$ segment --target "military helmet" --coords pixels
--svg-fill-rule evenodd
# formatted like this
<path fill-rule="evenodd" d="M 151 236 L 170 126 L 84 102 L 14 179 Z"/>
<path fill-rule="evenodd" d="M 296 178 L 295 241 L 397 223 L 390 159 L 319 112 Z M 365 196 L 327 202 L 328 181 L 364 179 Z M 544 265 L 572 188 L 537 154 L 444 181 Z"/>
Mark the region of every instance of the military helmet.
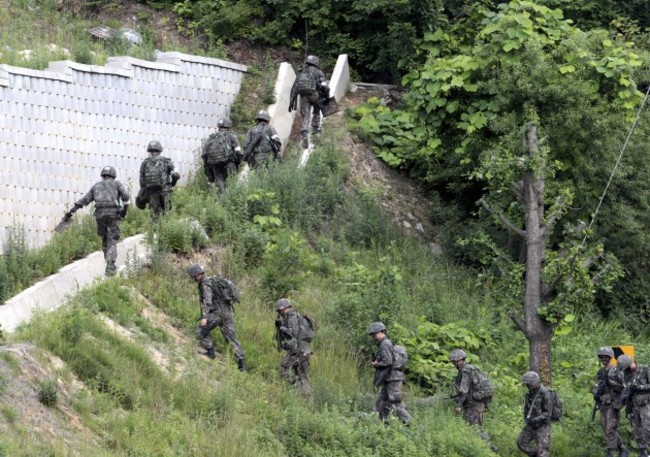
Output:
<path fill-rule="evenodd" d="M 291 302 L 287 299 L 285 298 L 281 298 L 275 303 L 275 307 L 276 311 L 281 311 L 287 308 L 292 306 Z"/>
<path fill-rule="evenodd" d="M 257 114 L 255 119 L 258 120 L 263 120 L 267 122 L 270 122 L 270 116 L 268 112 L 264 110 L 260 110 Z"/>
<path fill-rule="evenodd" d="M 108 176 L 112 176 L 110 177 L 116 178 L 116 171 L 114 167 L 110 166 L 106 166 L 101 170 L 100 175 L 101 177 Z"/>
<path fill-rule="evenodd" d="M 217 125 L 220 128 L 231 128 L 232 126 L 232 122 L 229 118 L 225 117 L 219 119 Z"/>
<path fill-rule="evenodd" d="M 600 357 L 607 357 L 614 358 L 614 353 L 612 348 L 610 347 L 601 347 L 598 351 L 597 356 Z"/>
<path fill-rule="evenodd" d="M 147 151 L 149 152 L 153 152 L 155 151 L 160 152 L 164 149 L 163 148 L 160 142 L 156 140 L 152 140 L 154 141 L 150 141 L 147 147 Z"/>
<path fill-rule="evenodd" d="M 188 268 L 187 272 L 190 277 L 194 278 L 198 275 L 206 272 L 202 264 L 193 264 Z"/>
<path fill-rule="evenodd" d="M 449 360 L 450 362 L 454 362 L 465 359 L 467 356 L 465 352 L 461 349 L 456 349 L 451 352 L 449 356 Z"/>
<path fill-rule="evenodd" d="M 369 325 L 367 333 L 370 335 L 373 335 L 379 332 L 383 332 L 387 331 L 385 325 L 381 322 L 374 322 Z"/>
<path fill-rule="evenodd" d="M 522 380 L 523 384 L 530 385 L 535 385 L 540 384 L 540 379 L 539 374 L 533 371 L 529 371 L 523 374 Z"/>
<path fill-rule="evenodd" d="M 617 365 L 620 370 L 626 370 L 631 367 L 632 363 L 634 362 L 631 356 L 624 354 L 620 356 L 619 356 L 617 360 Z"/>
<path fill-rule="evenodd" d="M 320 61 L 318 57 L 314 55 L 308 55 L 306 58 L 304 63 L 309 65 L 313 65 L 314 66 L 319 67 L 320 63 Z"/>

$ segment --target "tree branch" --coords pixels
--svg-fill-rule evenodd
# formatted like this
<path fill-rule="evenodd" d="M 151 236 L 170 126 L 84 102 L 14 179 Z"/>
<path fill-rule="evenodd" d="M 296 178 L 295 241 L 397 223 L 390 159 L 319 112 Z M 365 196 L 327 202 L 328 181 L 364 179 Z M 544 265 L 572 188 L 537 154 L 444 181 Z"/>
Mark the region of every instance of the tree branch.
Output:
<path fill-rule="evenodd" d="M 511 221 L 501 213 L 494 211 L 484 198 L 478 200 L 477 204 L 479 204 L 487 211 L 491 214 L 495 215 L 503 224 L 516 234 L 524 238 L 526 235 L 525 231 L 517 226 Z"/>
<path fill-rule="evenodd" d="M 507 313 L 519 331 L 520 330 L 525 335 L 528 340 L 529 337 L 529 333 L 527 329 L 526 325 L 523 319 L 513 311 Z"/>

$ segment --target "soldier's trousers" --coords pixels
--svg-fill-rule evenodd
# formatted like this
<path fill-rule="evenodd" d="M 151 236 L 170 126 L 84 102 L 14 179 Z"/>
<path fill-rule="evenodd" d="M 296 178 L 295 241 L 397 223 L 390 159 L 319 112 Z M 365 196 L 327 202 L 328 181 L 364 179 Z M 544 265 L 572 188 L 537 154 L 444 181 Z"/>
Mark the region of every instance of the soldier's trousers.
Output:
<path fill-rule="evenodd" d="M 210 333 L 217 327 L 219 327 L 224 338 L 232 347 L 235 355 L 238 360 L 244 357 L 244 353 L 242 348 L 236 337 L 234 320 L 232 315 L 221 316 L 211 312 L 207 317 L 207 323 L 205 327 L 197 326 L 197 333 L 201 346 L 206 350 L 215 347 Z"/>
<path fill-rule="evenodd" d="M 483 414 L 485 410 L 485 404 L 481 402 L 468 402 L 463 409 L 463 415 L 466 421 L 470 425 L 482 425 L 483 419 Z"/>
<path fill-rule="evenodd" d="M 237 169 L 235 163 L 230 162 L 220 165 L 214 165 L 206 164 L 204 167 L 204 171 L 209 182 L 216 184 L 216 185 L 220 193 L 225 190 L 227 177 L 232 173 L 236 173 Z"/>
<path fill-rule="evenodd" d="M 637 443 L 638 449 L 648 449 L 650 445 L 650 404 L 640 406 L 634 405 L 632 412 L 630 416 L 630 420 Z"/>
<path fill-rule="evenodd" d="M 320 129 L 321 113 L 319 103 L 319 96 L 318 91 L 314 91 L 311 95 L 300 95 L 300 114 L 302 119 L 300 132 L 302 137 L 306 137 L 309 131 L 310 123 L 313 130 Z M 312 107 L 313 109 L 313 116 L 312 113 Z"/>
<path fill-rule="evenodd" d="M 600 422 L 605 436 L 606 446 L 607 449 L 617 449 L 624 443 L 618 431 L 620 420 L 620 410 L 615 408 L 610 404 L 605 404 L 600 406 Z"/>
<path fill-rule="evenodd" d="M 280 375 L 290 383 L 295 385 L 302 394 L 307 395 L 311 395 L 311 388 L 308 380 L 309 362 L 311 354 L 304 354 L 299 351 L 289 351 L 280 364 L 279 369 Z"/>
<path fill-rule="evenodd" d="M 401 396 L 402 385 L 403 381 L 388 381 L 382 385 L 376 404 L 376 408 L 379 414 L 381 420 L 386 421 L 392 409 L 394 409 L 400 420 L 405 423 L 409 423 L 412 418 L 410 414 L 407 410 Z"/>
<path fill-rule="evenodd" d="M 160 215 L 163 215 L 171 210 L 172 206 L 171 191 L 149 191 L 149 202 L 148 204 L 154 220 L 158 219 Z"/>
<path fill-rule="evenodd" d="M 544 424 L 537 427 L 526 425 L 520 434 L 517 441 L 518 448 L 524 453 L 532 457 L 549 457 L 549 453 L 551 437 L 550 430 L 550 424 Z"/>
<path fill-rule="evenodd" d="M 119 220 L 116 216 L 110 215 L 111 216 L 106 215 L 96 218 L 97 228 L 97 233 L 102 239 L 102 248 L 105 260 L 108 262 L 115 263 L 117 256 L 117 250 L 116 246 L 120 236 Z"/>

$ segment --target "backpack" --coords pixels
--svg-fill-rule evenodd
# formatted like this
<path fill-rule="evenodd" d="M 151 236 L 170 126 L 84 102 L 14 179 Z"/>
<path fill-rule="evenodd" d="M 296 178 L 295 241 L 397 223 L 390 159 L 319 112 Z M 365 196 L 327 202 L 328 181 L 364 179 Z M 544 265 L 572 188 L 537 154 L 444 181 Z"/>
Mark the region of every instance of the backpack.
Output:
<path fill-rule="evenodd" d="M 143 187 L 148 190 L 161 190 L 168 181 L 167 166 L 163 157 L 150 157 L 145 160 L 143 179 Z"/>
<path fill-rule="evenodd" d="M 552 406 L 551 411 L 551 421 L 558 421 L 561 419 L 563 412 L 563 404 L 556 391 L 549 389 L 549 394 L 550 392 Z"/>
<path fill-rule="evenodd" d="M 400 345 L 393 345 L 393 360 L 392 369 L 403 370 L 408 360 L 408 354 L 405 347 Z"/>
<path fill-rule="evenodd" d="M 226 279 L 217 276 L 209 277 L 209 284 L 213 291 L 215 292 L 232 308 L 234 304 L 239 302 L 241 295 L 239 289 L 230 281 Z"/>
<path fill-rule="evenodd" d="M 299 341 L 305 341 L 310 343 L 313 341 L 315 334 L 315 326 L 313 320 L 307 316 L 301 315 L 301 319 L 302 319 L 299 337 Z"/>
<path fill-rule="evenodd" d="M 476 401 L 487 403 L 490 402 L 494 394 L 494 388 L 491 382 L 485 373 L 473 366 L 470 373 L 471 381 L 471 387 L 470 387 L 472 398 Z"/>
<path fill-rule="evenodd" d="M 203 155 L 206 159 L 207 164 L 212 165 L 222 165 L 228 163 L 232 156 L 231 146 L 227 134 L 223 132 L 216 132 L 210 135 L 204 147 Z"/>
<path fill-rule="evenodd" d="M 308 95 L 312 93 L 317 90 L 317 85 L 316 76 L 311 72 L 307 70 L 302 70 L 299 74 L 296 79 L 295 83 L 296 91 L 299 95 Z"/>

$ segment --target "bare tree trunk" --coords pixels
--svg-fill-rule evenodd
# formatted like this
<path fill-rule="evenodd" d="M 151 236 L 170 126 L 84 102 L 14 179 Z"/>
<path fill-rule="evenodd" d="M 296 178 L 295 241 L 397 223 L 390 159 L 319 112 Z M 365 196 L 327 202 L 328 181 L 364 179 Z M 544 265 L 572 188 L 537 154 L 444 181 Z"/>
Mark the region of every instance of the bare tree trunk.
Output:
<path fill-rule="evenodd" d="M 536 170 L 526 171 L 523 176 L 523 189 L 525 220 L 526 248 L 526 270 L 524 303 L 525 319 L 525 334 L 529 342 L 529 365 L 531 370 L 538 372 L 544 383 L 549 385 L 552 379 L 551 362 L 551 344 L 552 330 L 539 315 L 538 311 L 542 303 L 542 269 L 545 250 L 544 229 L 544 212 L 543 193 L 544 187 L 543 164 Z M 539 152 L 536 125 L 532 124 L 528 127 L 527 137 L 524 143 L 529 155 L 529 163 L 535 163 Z"/>

